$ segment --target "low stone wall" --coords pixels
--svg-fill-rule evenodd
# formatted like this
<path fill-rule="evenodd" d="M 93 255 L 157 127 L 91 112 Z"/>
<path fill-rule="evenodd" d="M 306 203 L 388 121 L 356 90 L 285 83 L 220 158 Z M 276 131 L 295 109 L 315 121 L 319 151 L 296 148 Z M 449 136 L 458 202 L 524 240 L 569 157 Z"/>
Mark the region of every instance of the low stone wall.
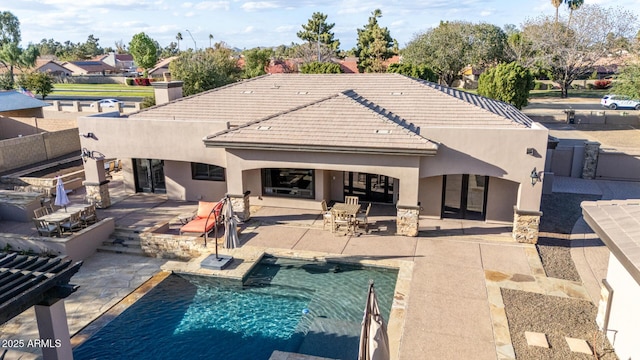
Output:
<path fill-rule="evenodd" d="M 70 236 L 61 238 L 55 237 L 28 236 L 19 234 L 0 233 L 0 248 L 5 248 L 8 244 L 11 250 L 53 255 L 60 256 L 67 256 L 76 261 L 84 260 L 94 254 L 98 246 L 108 239 L 115 229 L 115 222 L 113 218 L 106 218 Z"/>
<path fill-rule="evenodd" d="M 140 233 L 140 242 L 143 252 L 150 257 L 188 261 L 199 256 L 210 252 L 215 249 L 215 238 L 209 238 L 205 248 L 204 238 L 197 236 L 183 236 L 179 235 L 165 234 L 169 226 L 168 222 L 157 226 L 144 233 Z"/>
<path fill-rule="evenodd" d="M 542 212 L 534 211 L 522 211 L 514 208 L 514 220 L 512 234 L 513 239 L 521 243 L 536 244 L 538 239 L 540 219 Z"/>

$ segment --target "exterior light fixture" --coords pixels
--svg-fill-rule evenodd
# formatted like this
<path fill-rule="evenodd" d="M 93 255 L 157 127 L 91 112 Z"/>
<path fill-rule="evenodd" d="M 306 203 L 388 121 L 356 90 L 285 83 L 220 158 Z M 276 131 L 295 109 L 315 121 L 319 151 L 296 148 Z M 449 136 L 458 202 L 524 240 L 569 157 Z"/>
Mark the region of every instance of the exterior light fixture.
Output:
<path fill-rule="evenodd" d="M 85 134 L 81 134 L 83 137 L 88 138 L 96 139 L 96 137 L 94 133 L 90 132 L 89 132 Z"/>
<path fill-rule="evenodd" d="M 535 166 L 530 175 L 531 179 L 531 183 L 533 187 L 537 182 L 539 182 L 541 179 L 538 173 L 536 167 L 535 169 Z"/>
<path fill-rule="evenodd" d="M 81 155 L 84 163 L 85 162 L 86 162 L 88 158 L 93 158 L 92 153 L 92 152 L 85 148 L 83 148 L 82 151 Z"/>

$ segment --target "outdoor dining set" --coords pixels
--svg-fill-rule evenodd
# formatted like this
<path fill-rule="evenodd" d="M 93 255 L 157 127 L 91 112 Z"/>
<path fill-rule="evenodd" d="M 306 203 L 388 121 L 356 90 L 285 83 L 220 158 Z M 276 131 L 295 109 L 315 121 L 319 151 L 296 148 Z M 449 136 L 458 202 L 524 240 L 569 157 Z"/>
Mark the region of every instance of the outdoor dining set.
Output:
<path fill-rule="evenodd" d="M 347 234 L 355 234 L 357 229 L 363 226 L 365 233 L 368 229 L 369 219 L 368 219 L 371 208 L 371 203 L 369 203 L 365 210 L 361 209 L 361 205 L 357 196 L 345 196 L 345 203 L 336 203 L 331 207 L 329 208 L 325 200 L 322 201 L 323 221 L 323 229 L 325 229 L 327 224 L 329 224 L 332 233 L 343 231 Z"/>
<path fill-rule="evenodd" d="M 79 204 L 77 205 L 70 205 L 56 210 L 51 206 L 44 206 L 34 210 L 34 221 L 36 229 L 40 236 L 61 236 L 66 233 L 72 233 L 81 230 L 98 221 L 95 204 Z"/>

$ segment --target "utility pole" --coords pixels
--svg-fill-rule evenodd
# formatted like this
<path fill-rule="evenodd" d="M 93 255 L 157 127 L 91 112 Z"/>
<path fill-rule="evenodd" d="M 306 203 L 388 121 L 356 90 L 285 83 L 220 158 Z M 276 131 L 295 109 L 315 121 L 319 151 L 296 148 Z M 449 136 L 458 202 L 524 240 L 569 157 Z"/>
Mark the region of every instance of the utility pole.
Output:
<path fill-rule="evenodd" d="M 317 58 L 318 56 L 317 61 L 319 62 L 321 61 L 320 40 L 320 35 L 321 31 L 322 23 L 319 23 L 318 28 L 317 45 L 317 51 L 318 53 Z"/>

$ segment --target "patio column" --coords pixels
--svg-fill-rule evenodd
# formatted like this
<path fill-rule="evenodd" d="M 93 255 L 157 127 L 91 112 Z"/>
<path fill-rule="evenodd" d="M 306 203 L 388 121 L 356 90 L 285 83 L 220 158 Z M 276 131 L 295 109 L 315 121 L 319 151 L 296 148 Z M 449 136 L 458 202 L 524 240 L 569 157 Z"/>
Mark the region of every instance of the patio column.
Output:
<path fill-rule="evenodd" d="M 420 206 L 407 206 L 397 205 L 397 234 L 400 235 L 415 237 L 418 236 L 419 222 L 419 218 Z"/>
<path fill-rule="evenodd" d="M 250 211 L 249 192 L 245 192 L 245 194 L 235 195 L 237 194 L 230 194 L 228 195 L 231 201 L 233 211 L 238 217 L 242 222 L 246 221 L 250 219 Z"/>
<path fill-rule="evenodd" d="M 597 142 L 587 141 L 584 147 L 584 156 L 582 174 L 581 174 L 583 179 L 595 179 L 598 162 L 598 157 L 601 144 Z"/>
<path fill-rule="evenodd" d="M 86 197 L 88 201 L 95 203 L 97 208 L 108 208 L 111 204 L 108 186 L 109 181 L 106 177 L 103 158 L 95 158 L 87 157 L 84 164 L 85 172 L 85 180 L 83 184 L 86 190 Z"/>
<path fill-rule="evenodd" d="M 43 360 L 62 360 L 73 359 L 72 347 L 71 347 L 69 330 L 67 322 L 67 318 L 63 300 L 59 300 L 50 305 L 36 305 L 34 306 L 41 344 L 39 344 L 42 350 Z"/>
<path fill-rule="evenodd" d="M 521 243 L 536 244 L 538 239 L 540 219 L 542 212 L 538 211 L 532 211 L 520 210 L 514 206 L 514 220 L 512 232 L 512 236 L 516 241 Z"/>

